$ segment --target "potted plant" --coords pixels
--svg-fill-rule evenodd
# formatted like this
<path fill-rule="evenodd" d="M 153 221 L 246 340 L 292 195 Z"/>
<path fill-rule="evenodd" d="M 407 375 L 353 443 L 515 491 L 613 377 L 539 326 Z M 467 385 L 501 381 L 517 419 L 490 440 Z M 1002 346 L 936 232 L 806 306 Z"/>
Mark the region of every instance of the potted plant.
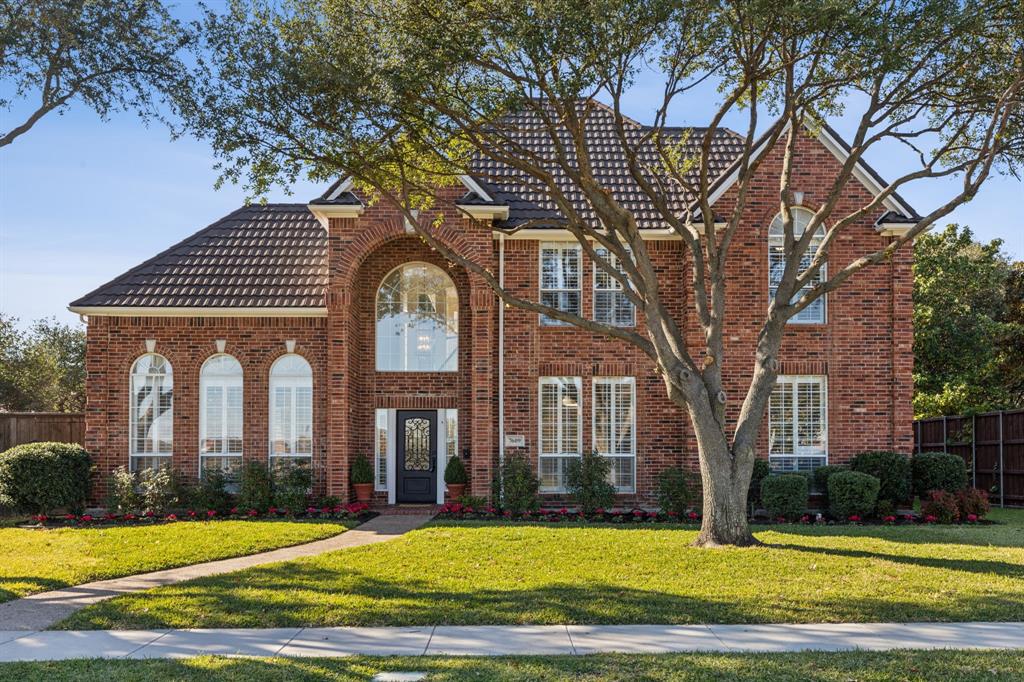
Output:
<path fill-rule="evenodd" d="M 468 481 L 468 476 L 464 465 L 462 461 L 458 456 L 454 456 L 447 463 L 444 474 L 444 478 L 450 498 L 457 500 L 463 495 Z"/>
<path fill-rule="evenodd" d="M 373 488 L 374 472 L 371 464 L 367 457 L 361 454 L 355 458 L 352 465 L 350 477 L 356 494 L 357 501 L 363 503 L 369 503 L 371 499 Z"/>

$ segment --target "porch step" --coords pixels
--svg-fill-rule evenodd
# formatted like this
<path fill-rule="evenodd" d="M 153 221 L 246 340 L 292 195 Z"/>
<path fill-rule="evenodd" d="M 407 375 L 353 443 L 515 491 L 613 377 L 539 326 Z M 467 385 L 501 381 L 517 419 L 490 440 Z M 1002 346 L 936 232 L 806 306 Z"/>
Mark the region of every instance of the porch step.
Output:
<path fill-rule="evenodd" d="M 399 504 L 395 505 L 374 505 L 370 509 L 382 515 L 422 515 L 427 514 L 434 515 L 438 513 L 443 505 L 431 504 Z"/>

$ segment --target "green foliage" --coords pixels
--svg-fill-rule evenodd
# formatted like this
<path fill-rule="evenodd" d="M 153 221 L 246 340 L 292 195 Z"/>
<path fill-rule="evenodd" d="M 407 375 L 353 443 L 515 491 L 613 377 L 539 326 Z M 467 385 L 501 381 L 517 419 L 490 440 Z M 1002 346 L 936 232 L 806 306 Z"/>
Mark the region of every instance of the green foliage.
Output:
<path fill-rule="evenodd" d="M 801 474 L 782 474 L 768 476 L 762 481 L 761 490 L 761 498 L 765 508 L 772 518 L 784 518 L 788 520 L 793 520 L 800 517 L 806 511 L 808 498 L 808 478 Z"/>
<path fill-rule="evenodd" d="M 854 515 L 864 518 L 874 512 L 878 498 L 880 486 L 879 479 L 869 474 L 856 471 L 843 471 L 835 473 L 828 478 L 829 502 L 829 507 L 833 516 L 840 520 L 845 520 Z"/>
<path fill-rule="evenodd" d="M 153 468 L 148 468 L 137 472 L 138 487 L 141 497 L 143 511 L 159 515 L 164 514 L 181 502 L 183 487 L 172 471 L 171 466 L 160 466 Z"/>
<path fill-rule="evenodd" d="M 504 463 L 499 472 L 500 480 L 496 487 L 500 489 L 502 508 L 515 514 L 536 509 L 538 505 L 538 498 L 539 482 L 525 456 L 517 454 L 507 456 Z"/>
<path fill-rule="evenodd" d="M 762 482 L 771 474 L 769 462 L 763 459 L 755 459 L 753 464 L 751 480 L 748 490 L 748 502 L 753 507 L 757 507 L 763 504 L 761 497 Z"/>
<path fill-rule="evenodd" d="M 141 511 L 143 505 L 142 498 L 137 489 L 138 483 L 136 475 L 124 466 L 119 466 L 111 474 L 108 485 L 107 509 L 112 513 L 124 514 L 129 513 L 137 513 Z"/>
<path fill-rule="evenodd" d="M 53 319 L 38 320 L 26 331 L 19 330 L 16 319 L 0 313 L 0 411 L 41 411 L 70 412 L 83 410 L 85 405 L 84 382 L 85 333 L 81 328 L 63 324 Z"/>
<path fill-rule="evenodd" d="M 815 492 L 821 495 L 823 504 L 827 508 L 829 504 L 828 499 L 828 479 L 835 473 L 848 470 L 846 467 L 837 465 L 827 465 L 815 468 L 811 475 Z"/>
<path fill-rule="evenodd" d="M 266 512 L 273 503 L 273 480 L 270 470 L 263 462 L 251 460 L 244 462 L 240 473 L 239 492 L 237 499 L 237 506 L 246 511 L 254 509 L 260 512 Z"/>
<path fill-rule="evenodd" d="M 461 495 L 456 501 L 464 506 L 472 508 L 475 510 L 483 509 L 487 507 L 487 499 L 481 496 Z"/>
<path fill-rule="evenodd" d="M 457 455 L 448 460 L 444 473 L 444 482 L 448 484 L 464 484 L 468 483 L 468 475 L 464 463 Z"/>
<path fill-rule="evenodd" d="M 692 474 L 678 467 L 669 467 L 660 473 L 658 479 L 658 489 L 657 498 L 660 509 L 665 512 L 674 512 L 680 516 L 684 515 L 693 505 L 696 496 L 694 491 L 699 489 L 699 483 Z"/>
<path fill-rule="evenodd" d="M 565 484 L 567 492 L 584 514 L 592 514 L 597 508 L 609 508 L 614 504 L 615 488 L 610 482 L 610 478 L 612 463 L 610 459 L 599 454 L 595 451 L 585 452 L 579 459 L 571 459 L 565 467 Z"/>
<path fill-rule="evenodd" d="M 934 516 L 941 523 L 947 524 L 957 521 L 960 517 L 960 512 L 958 504 L 957 496 L 949 492 L 942 490 L 932 490 L 922 501 L 921 508 L 922 514 L 926 516 Z"/>
<path fill-rule="evenodd" d="M 949 453 L 934 452 L 915 454 L 912 458 L 912 472 L 914 493 L 923 499 L 933 490 L 941 490 L 951 493 L 955 493 L 967 486 L 967 473 L 964 461 L 960 456 Z"/>
<path fill-rule="evenodd" d="M 370 484 L 374 482 L 374 471 L 369 459 L 364 455 L 360 454 L 353 460 L 350 475 L 352 484 Z"/>
<path fill-rule="evenodd" d="M 960 512 L 965 520 L 968 515 L 973 514 L 980 519 L 987 515 L 990 510 L 990 504 L 987 492 L 974 488 L 965 488 L 957 492 L 957 501 Z"/>
<path fill-rule="evenodd" d="M 305 509 L 308 495 L 312 484 L 312 475 L 310 467 L 297 464 L 280 464 L 273 469 L 273 498 L 275 507 L 294 513 Z"/>
<path fill-rule="evenodd" d="M 850 463 L 851 470 L 871 475 L 878 479 L 880 483 L 878 494 L 878 501 L 887 503 L 888 507 L 894 507 L 910 501 L 912 496 L 912 480 L 910 458 L 900 453 L 885 451 L 868 451 L 857 454 Z"/>
<path fill-rule="evenodd" d="M 191 506 L 195 509 L 204 511 L 213 510 L 223 515 L 231 508 L 232 496 L 227 492 L 228 479 L 224 472 L 218 469 L 212 469 L 205 471 L 191 492 Z"/>
<path fill-rule="evenodd" d="M 41 442 L 15 446 L 0 454 L 0 507 L 10 507 L 17 510 L 41 513 L 59 509 L 80 510 L 88 499 L 91 466 L 89 454 L 80 445 L 54 442 Z"/>

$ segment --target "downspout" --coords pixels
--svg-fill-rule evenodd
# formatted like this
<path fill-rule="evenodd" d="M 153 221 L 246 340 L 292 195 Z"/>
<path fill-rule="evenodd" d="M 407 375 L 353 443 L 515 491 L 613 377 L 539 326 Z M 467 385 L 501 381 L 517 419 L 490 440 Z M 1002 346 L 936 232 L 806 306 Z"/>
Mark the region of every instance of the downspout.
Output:
<path fill-rule="evenodd" d="M 504 314 L 505 306 L 504 301 L 499 299 L 498 330 L 499 339 L 498 370 L 498 406 L 499 412 L 498 416 L 499 446 L 498 460 L 500 472 L 504 465 L 504 442 L 505 436 L 504 413 L 504 359 L 505 342 L 504 331 Z M 504 262 L 505 234 L 499 232 L 499 286 L 504 289 L 504 276 L 505 266 Z"/>

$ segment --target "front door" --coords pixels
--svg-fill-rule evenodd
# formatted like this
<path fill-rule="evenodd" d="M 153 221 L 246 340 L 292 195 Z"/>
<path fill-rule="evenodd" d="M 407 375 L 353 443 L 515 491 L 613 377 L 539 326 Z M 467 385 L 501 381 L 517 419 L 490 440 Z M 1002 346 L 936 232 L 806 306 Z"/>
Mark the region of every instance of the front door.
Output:
<path fill-rule="evenodd" d="M 437 492 L 437 411 L 412 411 L 398 410 L 397 415 L 397 437 L 396 450 L 397 472 L 397 489 L 396 502 L 401 503 L 432 503 L 436 501 Z"/>

